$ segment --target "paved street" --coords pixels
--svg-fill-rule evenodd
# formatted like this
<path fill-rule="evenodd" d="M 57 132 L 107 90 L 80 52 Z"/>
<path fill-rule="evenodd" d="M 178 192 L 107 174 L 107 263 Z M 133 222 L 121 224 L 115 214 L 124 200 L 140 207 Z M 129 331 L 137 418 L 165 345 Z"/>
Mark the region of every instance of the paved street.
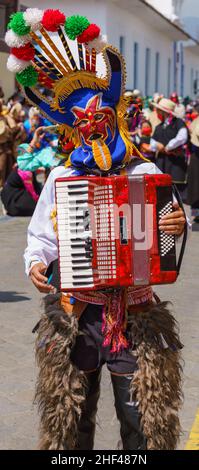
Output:
<path fill-rule="evenodd" d="M 34 338 L 31 331 L 39 317 L 41 297 L 31 285 L 24 275 L 22 255 L 26 242 L 27 219 L 12 219 L 5 217 L 0 217 L 1 262 L 0 267 L 1 282 L 0 327 L 0 449 L 36 449 L 38 421 L 35 408 L 32 403 L 36 371 L 34 359 Z M 185 346 L 183 354 L 185 363 L 184 374 L 184 391 L 185 399 L 181 417 L 182 421 L 183 433 L 179 449 L 184 449 L 197 411 L 199 407 L 199 352 L 198 347 L 199 325 L 199 302 L 198 289 L 199 267 L 198 263 L 199 247 L 199 233 L 193 233 L 188 245 L 182 272 L 179 280 L 175 286 L 167 286 L 156 289 L 163 299 L 170 299 L 175 306 L 176 317 L 180 323 L 181 339 Z M 115 449 L 119 438 L 118 425 L 114 410 L 110 379 L 105 367 L 98 416 L 98 423 L 95 448 L 100 449 Z"/>

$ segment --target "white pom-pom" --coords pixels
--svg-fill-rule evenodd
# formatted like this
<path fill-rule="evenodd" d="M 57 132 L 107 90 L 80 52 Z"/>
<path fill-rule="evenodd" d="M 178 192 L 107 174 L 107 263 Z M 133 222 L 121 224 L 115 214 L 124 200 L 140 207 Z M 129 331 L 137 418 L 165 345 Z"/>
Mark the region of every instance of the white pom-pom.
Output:
<path fill-rule="evenodd" d="M 7 31 L 5 37 L 5 41 L 8 46 L 12 48 L 13 47 L 19 47 L 23 46 L 29 42 L 31 41 L 31 37 L 29 35 L 19 36 L 10 29 L 10 30 Z"/>
<path fill-rule="evenodd" d="M 90 42 L 85 45 L 88 50 L 91 51 L 93 49 L 95 49 L 97 53 L 100 53 L 102 50 L 107 44 L 107 36 L 105 35 L 99 35 L 99 37 Z"/>
<path fill-rule="evenodd" d="M 41 22 L 43 17 L 44 11 L 36 8 L 28 8 L 24 13 L 23 15 L 24 19 L 28 26 L 30 26 L 32 31 L 37 31 L 37 30 L 41 29 Z"/>
<path fill-rule="evenodd" d="M 8 70 L 14 73 L 17 73 L 22 71 L 30 65 L 31 65 L 31 62 L 22 60 L 17 58 L 12 54 L 10 54 L 7 61 L 7 66 Z"/>

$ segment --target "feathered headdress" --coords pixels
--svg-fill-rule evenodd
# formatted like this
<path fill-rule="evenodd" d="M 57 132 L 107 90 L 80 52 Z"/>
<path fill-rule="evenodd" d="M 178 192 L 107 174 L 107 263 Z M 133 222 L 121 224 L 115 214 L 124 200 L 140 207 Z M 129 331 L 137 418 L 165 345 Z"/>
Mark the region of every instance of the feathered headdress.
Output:
<path fill-rule="evenodd" d="M 35 106 L 39 107 L 42 113 L 53 122 L 61 125 L 61 131 L 67 133 L 74 142 L 76 149 L 71 156 L 71 163 L 77 166 L 83 161 L 89 167 L 99 166 L 103 170 L 109 170 L 111 165 L 117 166 L 129 159 L 133 152 L 133 145 L 128 136 L 128 128 L 125 120 L 126 106 L 123 96 L 126 76 L 124 60 L 117 50 L 105 43 L 101 35 L 99 27 L 95 24 L 91 24 L 86 17 L 77 15 L 66 18 L 65 14 L 57 10 L 49 10 L 43 11 L 36 8 L 30 8 L 23 12 L 17 12 L 11 16 L 5 40 L 11 51 L 7 64 L 8 69 L 16 74 L 16 78 L 22 87 L 27 99 Z M 110 108 L 114 109 L 116 117 L 114 125 L 114 136 L 110 131 L 107 123 L 107 144 L 99 140 L 94 140 L 89 150 L 89 144 L 79 139 L 75 130 L 75 123 L 82 112 L 89 111 L 89 106 L 95 106 L 97 112 L 101 106 L 105 114 L 109 116 L 109 126 L 111 126 Z M 103 78 L 97 76 L 96 59 L 98 53 L 102 54 L 106 67 L 106 72 Z M 69 46 L 68 39 L 76 41 L 78 54 L 78 64 L 76 61 Z M 47 98 L 40 93 L 37 85 L 41 85 L 45 88 L 50 89 L 53 98 Z M 106 156 L 107 152 L 111 155 L 103 160 L 102 155 Z M 56 37 L 51 34 L 56 32 Z M 61 41 L 60 46 L 57 40 Z M 82 146 L 84 151 L 82 155 Z"/>

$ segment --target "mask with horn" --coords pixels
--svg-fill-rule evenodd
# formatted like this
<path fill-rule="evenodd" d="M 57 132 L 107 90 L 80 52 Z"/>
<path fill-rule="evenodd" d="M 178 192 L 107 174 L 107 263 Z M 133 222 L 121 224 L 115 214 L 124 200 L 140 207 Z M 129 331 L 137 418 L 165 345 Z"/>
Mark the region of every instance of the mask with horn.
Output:
<path fill-rule="evenodd" d="M 7 65 L 9 70 L 16 73 L 16 78 L 22 87 L 25 95 L 32 104 L 38 107 L 45 116 L 54 123 L 59 124 L 61 133 L 66 134 L 73 142 L 75 147 L 70 156 L 70 165 L 80 169 L 86 167 L 92 169 L 98 168 L 102 171 L 108 171 L 127 162 L 133 157 L 134 149 L 128 135 L 128 130 L 125 118 L 126 110 L 126 103 L 123 97 L 126 76 L 124 60 L 117 50 L 105 43 L 100 33 L 100 28 L 95 24 L 90 24 L 87 18 L 77 15 L 66 18 L 66 16 L 58 10 L 48 10 L 44 11 L 34 8 L 30 8 L 23 12 L 18 12 L 11 16 L 5 39 L 11 50 Z M 97 54 L 101 54 L 106 67 L 105 76 L 101 78 L 97 72 Z M 77 53 L 77 61 L 72 53 L 69 44 L 69 40 L 76 41 Z M 47 98 L 40 93 L 38 84 L 50 91 L 51 98 Z"/>

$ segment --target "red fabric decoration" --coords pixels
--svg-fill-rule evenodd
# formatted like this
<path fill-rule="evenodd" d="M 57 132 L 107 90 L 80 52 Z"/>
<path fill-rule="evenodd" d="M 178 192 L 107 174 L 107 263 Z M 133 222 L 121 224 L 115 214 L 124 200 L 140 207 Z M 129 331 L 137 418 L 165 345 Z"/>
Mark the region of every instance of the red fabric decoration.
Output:
<path fill-rule="evenodd" d="M 40 71 L 39 74 L 38 79 L 38 83 L 39 81 L 40 85 L 44 86 L 48 89 L 52 89 L 53 85 L 53 82 L 44 72 Z"/>
<path fill-rule="evenodd" d="M 57 10 L 49 9 L 45 11 L 41 22 L 43 26 L 47 31 L 56 32 L 59 27 L 59 26 L 64 24 L 66 19 L 65 15 L 59 10 Z"/>
<path fill-rule="evenodd" d="M 62 150 L 67 152 L 72 151 L 75 147 L 72 141 L 69 141 L 62 146 Z"/>
<path fill-rule="evenodd" d="M 27 44 L 23 46 L 18 48 L 16 47 L 11 48 L 11 54 L 12 54 L 19 59 L 26 61 L 34 60 L 35 53 L 35 49 L 34 48 L 31 44 L 32 43 L 27 43 Z"/>
<path fill-rule="evenodd" d="M 100 32 L 100 28 L 95 24 L 90 24 L 82 34 L 77 37 L 78 42 L 81 43 L 87 43 L 94 40 L 95 39 L 99 36 Z"/>

